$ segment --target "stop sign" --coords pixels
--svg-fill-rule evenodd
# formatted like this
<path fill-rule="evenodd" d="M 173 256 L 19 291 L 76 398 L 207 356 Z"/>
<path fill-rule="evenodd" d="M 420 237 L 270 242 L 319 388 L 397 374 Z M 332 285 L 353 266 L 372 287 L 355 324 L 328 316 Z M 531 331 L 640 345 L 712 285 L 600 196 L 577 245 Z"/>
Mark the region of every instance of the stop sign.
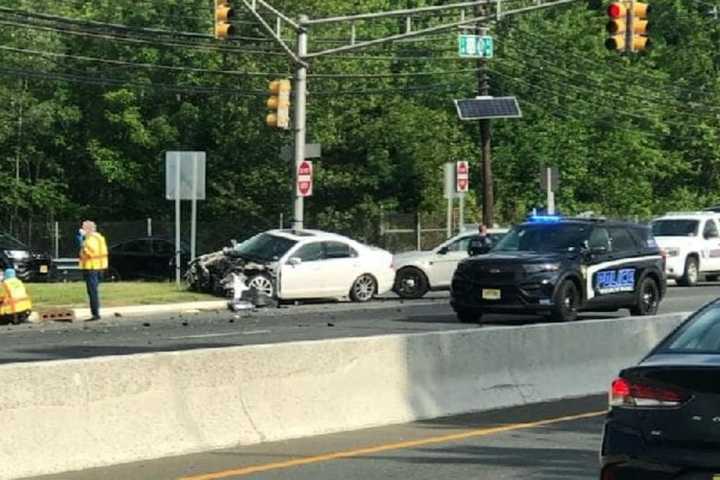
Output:
<path fill-rule="evenodd" d="M 466 161 L 461 161 L 456 163 L 456 191 L 460 193 L 468 192 L 469 187 L 469 163 Z"/>
<path fill-rule="evenodd" d="M 298 165 L 297 176 L 297 195 L 303 197 L 308 197 L 312 195 L 313 191 L 313 166 L 311 161 L 305 160 Z"/>

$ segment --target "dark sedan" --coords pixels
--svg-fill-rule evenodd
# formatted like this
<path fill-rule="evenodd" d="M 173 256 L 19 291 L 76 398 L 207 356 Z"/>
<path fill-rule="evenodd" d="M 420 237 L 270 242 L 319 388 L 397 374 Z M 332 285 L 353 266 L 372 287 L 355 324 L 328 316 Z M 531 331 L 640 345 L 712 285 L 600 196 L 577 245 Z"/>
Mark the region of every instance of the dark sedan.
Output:
<path fill-rule="evenodd" d="M 656 347 L 638 365 L 625 369 L 612 384 L 610 394 L 610 409 L 605 423 L 601 454 L 602 466 L 601 480 L 645 479 L 712 480 L 720 479 L 720 299 L 697 311 Z"/>
<path fill-rule="evenodd" d="M 175 272 L 175 250 L 174 241 L 160 237 L 144 237 L 113 245 L 109 248 L 109 267 L 107 276 L 112 281 L 141 279 L 150 280 L 168 280 L 174 278 Z M 181 265 L 184 271 L 190 256 L 188 250 L 183 244 L 181 258 Z"/>
<path fill-rule="evenodd" d="M 52 273 L 53 265 L 50 255 L 45 253 L 32 250 L 31 248 L 10 235 L 5 233 L 0 233 L 0 268 L 4 269 L 9 268 L 15 269 L 17 276 L 23 281 L 43 281 L 48 279 Z"/>

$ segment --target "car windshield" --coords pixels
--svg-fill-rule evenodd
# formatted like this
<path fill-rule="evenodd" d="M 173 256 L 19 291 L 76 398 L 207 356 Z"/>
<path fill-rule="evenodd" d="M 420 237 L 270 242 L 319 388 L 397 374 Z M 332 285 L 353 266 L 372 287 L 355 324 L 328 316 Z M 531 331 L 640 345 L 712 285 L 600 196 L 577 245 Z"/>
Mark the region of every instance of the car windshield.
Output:
<path fill-rule="evenodd" d="M 720 305 L 716 305 L 701 312 L 689 322 L 667 339 L 664 344 L 660 347 L 659 351 L 666 353 L 716 353 L 720 354 Z"/>
<path fill-rule="evenodd" d="M 235 253 L 250 260 L 266 262 L 275 261 L 279 259 L 293 247 L 298 242 L 287 238 L 264 233 L 255 236 L 240 244 L 235 249 Z"/>
<path fill-rule="evenodd" d="M 510 252 L 521 251 L 544 252 L 574 251 L 580 249 L 588 238 L 591 229 L 589 225 L 560 223 L 556 224 L 526 224 L 515 227 L 493 248 L 491 252 Z"/>
<path fill-rule="evenodd" d="M 652 223 L 652 229 L 654 236 L 696 236 L 698 231 L 699 221 L 695 220 L 684 220 L 679 219 L 675 220 L 659 220 Z"/>
<path fill-rule="evenodd" d="M 0 249 L 11 250 L 26 250 L 29 248 L 21 242 L 10 235 L 4 233 L 0 233 Z"/>

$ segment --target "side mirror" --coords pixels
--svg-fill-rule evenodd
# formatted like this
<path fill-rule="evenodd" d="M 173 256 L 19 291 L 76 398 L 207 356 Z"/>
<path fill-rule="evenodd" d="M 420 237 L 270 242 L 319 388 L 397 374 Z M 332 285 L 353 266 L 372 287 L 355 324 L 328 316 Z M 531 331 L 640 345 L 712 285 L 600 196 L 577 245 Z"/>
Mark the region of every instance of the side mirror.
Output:
<path fill-rule="evenodd" d="M 288 263 L 289 265 L 294 266 L 300 265 L 302 263 L 302 259 L 298 257 L 291 257 L 290 259 L 289 257 Z"/>
<path fill-rule="evenodd" d="M 704 238 L 707 240 L 717 238 L 718 238 L 718 234 L 715 232 L 705 233 Z"/>
<path fill-rule="evenodd" d="M 446 255 L 449 251 L 448 247 L 442 247 L 437 253 L 440 255 Z"/>
<path fill-rule="evenodd" d="M 597 246 L 589 249 L 590 254 L 593 255 L 603 255 L 607 253 L 608 251 L 607 247 L 603 246 Z"/>

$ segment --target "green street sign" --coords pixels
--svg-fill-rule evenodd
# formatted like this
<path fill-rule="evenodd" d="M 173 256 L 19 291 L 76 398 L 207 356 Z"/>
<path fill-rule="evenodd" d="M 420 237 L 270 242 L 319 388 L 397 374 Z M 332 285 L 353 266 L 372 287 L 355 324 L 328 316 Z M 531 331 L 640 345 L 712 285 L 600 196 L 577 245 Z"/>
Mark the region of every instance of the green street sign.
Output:
<path fill-rule="evenodd" d="M 458 38 L 458 55 L 462 58 L 493 58 L 493 38 L 490 36 L 486 36 L 467 34 L 460 34 Z"/>

